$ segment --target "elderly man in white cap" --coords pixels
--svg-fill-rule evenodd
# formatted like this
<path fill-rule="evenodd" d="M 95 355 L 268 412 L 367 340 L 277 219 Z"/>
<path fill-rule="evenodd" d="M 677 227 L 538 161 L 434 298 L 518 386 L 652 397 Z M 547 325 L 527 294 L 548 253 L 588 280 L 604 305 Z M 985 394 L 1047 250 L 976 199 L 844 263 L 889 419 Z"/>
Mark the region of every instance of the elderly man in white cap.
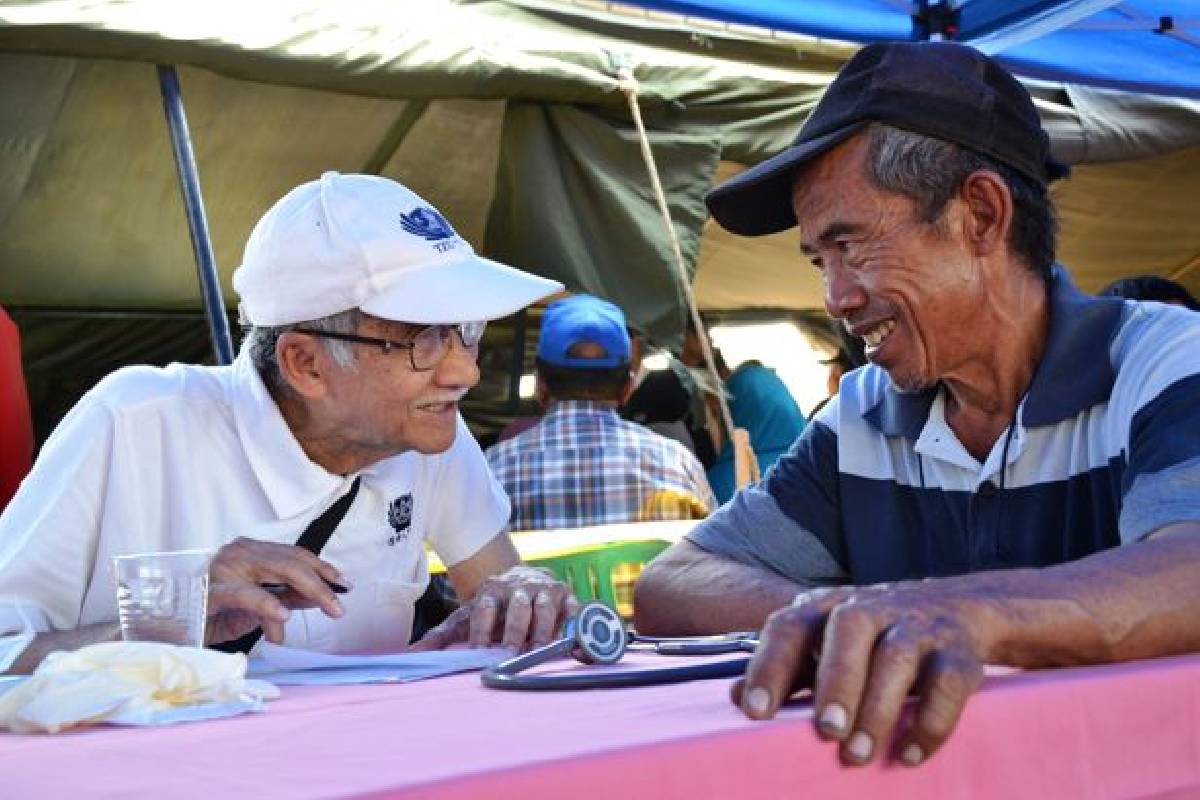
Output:
<path fill-rule="evenodd" d="M 507 315 L 561 288 L 558 284 L 479 257 L 432 206 L 396 182 L 378 177 L 329 173 L 286 194 L 256 225 L 234 280 L 249 333 L 233 366 L 129 367 L 110 375 L 80 401 L 48 440 L 31 474 L 0 519 L 0 629 L 9 646 L 0 650 L 0 670 L 29 671 L 46 653 L 119 637 L 111 558 L 123 554 L 213 548 L 206 642 L 246 652 L 263 636 L 270 641 L 330 652 L 404 648 L 410 643 L 414 604 L 428 585 L 426 542 L 441 556 L 464 606 L 417 645 L 436 648 L 457 640 L 522 647 L 546 642 L 576 604 L 565 585 L 523 565 L 505 533 L 510 506 L 458 412 L 457 403 L 479 378 L 476 356 L 485 321 Z"/>

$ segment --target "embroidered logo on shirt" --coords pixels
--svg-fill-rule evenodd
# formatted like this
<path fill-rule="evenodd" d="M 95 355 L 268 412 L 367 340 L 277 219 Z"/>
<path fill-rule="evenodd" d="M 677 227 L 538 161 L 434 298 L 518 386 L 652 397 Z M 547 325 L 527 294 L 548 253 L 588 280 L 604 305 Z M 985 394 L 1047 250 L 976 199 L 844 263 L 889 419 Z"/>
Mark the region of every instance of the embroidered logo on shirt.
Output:
<path fill-rule="evenodd" d="M 408 493 L 393 500 L 388 508 L 388 522 L 395 532 L 388 540 L 388 545 L 393 546 L 398 542 L 407 539 L 408 531 L 411 524 L 413 501 L 412 493 Z"/>

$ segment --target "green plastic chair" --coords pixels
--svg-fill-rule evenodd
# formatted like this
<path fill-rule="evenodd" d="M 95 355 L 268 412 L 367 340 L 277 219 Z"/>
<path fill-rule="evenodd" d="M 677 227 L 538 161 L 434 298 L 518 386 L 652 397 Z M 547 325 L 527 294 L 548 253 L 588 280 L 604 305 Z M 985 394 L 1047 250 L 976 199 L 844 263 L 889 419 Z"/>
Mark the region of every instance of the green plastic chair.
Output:
<path fill-rule="evenodd" d="M 613 579 L 614 571 L 625 565 L 641 567 L 671 545 L 667 542 L 660 540 L 614 542 L 581 552 L 543 558 L 530 562 L 539 566 L 548 568 L 557 578 L 567 583 L 580 601 L 585 603 L 592 600 L 604 602 L 627 618 L 632 615 L 631 597 L 625 603 L 618 595 Z"/>

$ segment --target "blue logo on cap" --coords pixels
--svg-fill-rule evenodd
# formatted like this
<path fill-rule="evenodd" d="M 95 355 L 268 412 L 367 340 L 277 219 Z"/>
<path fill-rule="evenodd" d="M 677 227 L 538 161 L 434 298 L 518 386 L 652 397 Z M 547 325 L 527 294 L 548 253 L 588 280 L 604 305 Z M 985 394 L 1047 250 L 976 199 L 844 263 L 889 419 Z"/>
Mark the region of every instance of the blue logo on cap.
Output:
<path fill-rule="evenodd" d="M 456 233 L 446 219 L 439 213 L 431 207 L 421 207 L 407 214 L 402 212 L 399 214 L 401 226 L 409 233 L 431 241 L 443 240 L 456 237 Z"/>

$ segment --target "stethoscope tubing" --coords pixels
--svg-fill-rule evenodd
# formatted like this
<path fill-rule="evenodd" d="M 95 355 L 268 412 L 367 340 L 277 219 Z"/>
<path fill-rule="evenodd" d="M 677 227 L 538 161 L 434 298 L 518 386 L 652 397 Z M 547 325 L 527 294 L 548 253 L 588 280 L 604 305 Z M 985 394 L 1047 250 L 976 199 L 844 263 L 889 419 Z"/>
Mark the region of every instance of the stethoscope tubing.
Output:
<path fill-rule="evenodd" d="M 522 674 L 526 669 L 570 654 L 584 664 L 616 664 L 629 646 L 646 646 L 665 656 L 695 656 L 754 651 L 757 641 L 753 634 L 735 634 L 730 636 L 681 638 L 643 637 L 623 629 L 621 619 L 614 610 L 598 602 L 590 602 L 564 624 L 563 637 L 556 641 L 483 670 L 481 679 L 484 686 L 496 689 L 531 691 L 553 691 L 636 687 L 688 681 L 731 677 L 743 674 L 751 658 L 746 657 L 682 666 L 611 671 L 587 670 L 547 674 Z"/>
<path fill-rule="evenodd" d="M 750 660 L 749 656 L 739 658 L 675 667 L 599 672 L 591 670 L 580 670 L 573 673 L 528 675 L 500 672 L 497 667 L 486 668 L 481 675 L 483 685 L 492 689 L 534 691 L 551 691 L 626 688 L 699 680 L 735 677 L 744 674 Z"/>

